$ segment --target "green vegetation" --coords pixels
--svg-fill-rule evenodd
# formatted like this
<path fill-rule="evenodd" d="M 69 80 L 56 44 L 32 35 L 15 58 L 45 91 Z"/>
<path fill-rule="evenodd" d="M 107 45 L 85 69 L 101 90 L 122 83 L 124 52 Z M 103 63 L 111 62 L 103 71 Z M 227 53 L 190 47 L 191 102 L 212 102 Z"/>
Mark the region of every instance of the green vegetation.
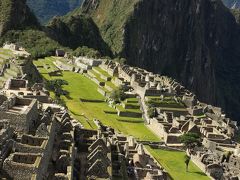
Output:
<path fill-rule="evenodd" d="M 188 172 L 186 172 L 185 163 L 185 152 L 173 151 L 161 150 L 157 149 L 153 149 L 147 146 L 147 150 L 151 153 L 162 166 L 166 169 L 173 179 L 180 180 L 193 180 L 198 179 L 205 180 L 209 180 L 209 179 L 196 165 L 191 162 L 189 164 Z"/>
<path fill-rule="evenodd" d="M 38 28 L 39 26 L 39 24 L 35 16 L 34 15 L 26 5 L 24 1 L 3 0 L 2 0 L 0 2 L 0 37 L 6 32 L 9 30 L 16 29 L 34 28 Z"/>
<path fill-rule="evenodd" d="M 105 82 L 105 80 L 101 78 L 101 75 L 93 70 L 89 70 L 90 74 L 91 72 L 95 78 L 100 82 Z"/>
<path fill-rule="evenodd" d="M 140 113 L 141 114 L 142 113 L 140 109 L 126 109 L 121 105 L 116 105 L 117 109 L 122 112 L 129 112 Z"/>
<path fill-rule="evenodd" d="M 176 108 L 185 108 L 185 106 L 179 101 L 180 102 L 176 102 L 176 100 L 172 97 L 165 97 L 162 99 L 161 99 L 158 97 L 153 97 L 149 96 L 146 98 L 150 99 L 147 101 L 147 104 L 151 107 L 161 107 Z"/>
<path fill-rule="evenodd" d="M 89 48 L 85 46 L 81 47 L 79 47 L 73 51 L 72 55 L 77 57 L 80 56 L 86 56 L 90 58 L 100 58 L 101 55 L 99 51 L 91 48 Z"/>
<path fill-rule="evenodd" d="M 93 67 L 93 69 L 94 69 L 100 73 L 101 74 L 107 77 L 111 77 L 106 71 L 99 67 Z"/>
<path fill-rule="evenodd" d="M 43 24 L 48 22 L 52 17 L 57 16 L 61 16 L 66 14 L 74 9 L 81 6 L 82 0 L 49 0 L 27 0 L 27 2 L 30 7 L 34 12 L 40 21 Z"/>
<path fill-rule="evenodd" d="M 83 15 L 77 15 L 75 16 L 54 17 L 47 26 L 46 30 L 49 36 L 50 37 L 58 42 L 63 46 L 68 47 L 72 49 L 76 49 L 75 53 L 78 54 L 86 54 L 90 56 L 99 56 L 99 55 L 98 51 L 94 51 L 93 49 L 97 49 L 103 55 L 107 54 L 111 54 L 109 49 L 107 45 L 103 40 L 99 32 L 98 28 L 91 18 Z M 82 48 L 77 49 L 79 47 L 81 47 Z M 81 46 L 86 46 L 84 47 Z"/>
<path fill-rule="evenodd" d="M 110 126 L 114 128 L 118 131 L 128 135 L 131 135 L 137 138 L 142 140 L 159 141 L 159 138 L 148 129 L 144 124 L 143 120 L 140 118 L 127 118 L 118 116 L 116 110 L 108 106 L 108 104 L 104 101 L 105 99 L 97 90 L 98 86 L 93 82 L 83 75 L 72 72 L 63 72 L 61 77 L 51 77 L 45 73 L 44 69 L 38 68 L 39 72 L 41 73 L 45 80 L 62 79 L 69 83 L 67 86 L 63 86 L 63 90 L 67 91 L 69 93 L 68 96 L 61 96 L 72 115 L 77 119 L 87 128 L 92 129 L 97 129 L 92 119 L 98 119 L 104 124 Z M 97 102 L 83 102 L 79 100 L 82 99 L 94 100 Z M 39 61 L 34 61 L 34 63 L 37 67 Z"/>
<path fill-rule="evenodd" d="M 152 107 L 148 109 L 147 113 L 150 118 L 151 118 L 155 117 L 156 113 L 156 112 L 155 108 Z"/>
<path fill-rule="evenodd" d="M 111 82 L 113 81 L 108 80 L 110 81 L 106 81 L 106 78 L 105 80 L 101 78 L 103 77 L 100 76 L 104 76 L 108 78 L 112 78 L 106 71 L 99 67 L 93 67 L 93 70 L 90 70 L 90 71 L 95 77 L 99 82 L 105 82 L 105 87 L 104 87 L 102 88 L 106 91 L 104 92 L 109 92 L 109 91 L 106 87 L 107 86 L 111 88 L 112 90 L 116 91 L 118 87 L 116 87 L 114 83 Z"/>
<path fill-rule="evenodd" d="M 55 41 L 49 38 L 44 32 L 37 30 L 11 30 L 13 31 L 9 31 L 0 39 L 2 44 L 5 42 L 10 42 L 18 44 L 21 46 L 23 46 L 31 54 L 33 58 L 39 58 L 47 56 L 50 56 L 54 54 L 56 49 L 60 48 L 61 46 Z"/>
<path fill-rule="evenodd" d="M 190 149 L 196 147 L 194 146 L 199 146 L 201 144 L 200 141 L 200 136 L 198 134 L 194 133 L 185 133 L 187 134 L 182 134 L 184 135 L 180 136 L 180 139 L 181 143 L 185 143 L 183 144 L 187 147 L 186 148 Z"/>
<path fill-rule="evenodd" d="M 7 42 L 12 42 L 24 47 L 32 56 L 35 59 L 48 56 L 53 55 L 56 49 L 65 49 L 69 51 L 74 51 L 73 54 L 76 55 L 85 55 L 91 57 L 98 57 L 101 55 L 111 55 L 111 51 L 103 40 L 99 32 L 98 28 L 90 17 L 87 17 L 83 15 L 61 17 L 57 17 L 52 20 L 47 27 L 41 27 L 36 18 L 25 3 L 25 1 L 2 0 L 0 3 L 0 44 Z M 37 6 L 43 2 L 40 0 L 35 5 Z M 70 4 L 70 0 L 68 3 Z M 49 2 L 50 4 L 53 2 Z"/>
<path fill-rule="evenodd" d="M 108 86 L 114 90 L 118 88 L 114 85 L 116 84 L 114 84 L 110 81 L 106 81 L 105 84 L 107 86 Z"/>
<path fill-rule="evenodd" d="M 134 5 L 140 0 L 123 0 L 119 1 L 105 0 L 101 0 L 99 4 L 96 9 L 87 8 L 86 10 L 83 6 L 83 10 L 79 9 L 72 13 L 70 13 L 75 15 L 81 13 L 81 11 L 90 15 L 99 28 L 104 40 L 106 41 L 109 46 L 115 54 L 119 54 L 122 50 L 124 41 L 123 36 L 123 31 L 125 24 L 130 16 L 134 9 Z"/>
<path fill-rule="evenodd" d="M 48 57 L 44 59 L 39 59 L 36 63 L 35 61 L 35 65 L 39 68 L 42 68 L 44 71 L 44 73 L 48 73 L 48 74 L 59 70 L 53 63 L 53 61 L 57 60 L 53 57 Z"/>
<path fill-rule="evenodd" d="M 122 87 L 118 87 L 120 88 L 113 90 L 111 94 L 110 95 L 110 99 L 111 99 L 116 103 L 120 103 L 120 102 L 125 100 L 126 98 L 126 93 L 125 95 L 124 91 Z"/>
<path fill-rule="evenodd" d="M 68 95 L 68 92 L 64 90 L 63 90 L 62 86 L 64 85 L 68 85 L 68 82 L 64 80 L 60 79 L 53 79 L 55 80 L 50 80 L 45 83 L 47 84 L 45 84 L 47 89 L 50 91 L 54 92 L 55 96 L 56 101 L 57 100 L 61 100 L 60 99 L 61 96 L 65 96 Z"/>
<path fill-rule="evenodd" d="M 10 64 L 10 68 L 6 69 L 4 72 L 3 76 L 0 77 L 0 87 L 2 87 L 6 81 L 7 80 L 10 78 L 15 77 L 17 77 L 20 73 L 20 69 L 14 64 Z M 2 67 L 7 63 L 9 63 L 9 59 L 13 57 L 14 57 L 14 55 L 11 50 L 8 50 L 0 48 L 0 67 Z"/>

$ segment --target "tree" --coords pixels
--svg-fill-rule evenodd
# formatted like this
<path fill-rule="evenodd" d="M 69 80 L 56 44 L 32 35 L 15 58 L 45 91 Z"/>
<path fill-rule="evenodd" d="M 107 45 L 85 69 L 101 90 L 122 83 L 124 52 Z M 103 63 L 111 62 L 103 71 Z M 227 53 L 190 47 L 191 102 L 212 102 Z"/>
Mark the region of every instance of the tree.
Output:
<path fill-rule="evenodd" d="M 64 80 L 60 79 L 57 79 L 53 80 L 47 81 L 45 85 L 46 87 L 49 91 L 53 91 L 55 95 L 56 100 L 60 100 L 61 95 L 68 95 L 68 92 L 62 89 L 63 84 L 64 85 L 68 85 L 68 82 Z"/>
<path fill-rule="evenodd" d="M 190 156 L 186 155 L 184 157 L 185 161 L 184 161 L 186 165 L 186 172 L 188 172 L 188 168 L 191 158 Z"/>
<path fill-rule="evenodd" d="M 185 133 L 184 135 L 180 136 L 180 139 L 181 143 L 185 143 L 184 144 L 187 149 L 191 149 L 195 147 L 195 146 L 199 146 L 201 144 L 200 141 L 200 136 L 196 133 Z"/>
<path fill-rule="evenodd" d="M 116 103 L 120 103 L 120 102 L 125 100 L 126 99 L 126 95 L 124 91 L 124 89 L 121 85 L 119 88 L 113 91 L 112 92 L 110 95 L 110 99 L 111 99 Z"/>
<path fill-rule="evenodd" d="M 187 150 L 189 153 L 191 155 L 191 149 L 195 147 L 195 146 L 199 146 L 200 144 L 200 136 L 196 133 L 187 133 L 183 134 L 181 137 L 180 135 L 180 139 L 181 143 L 185 143 L 184 144 L 187 149 Z M 186 165 L 186 172 L 188 172 L 188 166 L 191 159 L 191 156 L 190 156 L 186 155 L 185 156 L 184 161 Z"/>
<path fill-rule="evenodd" d="M 152 108 L 149 108 L 147 112 L 149 117 L 151 118 L 155 117 L 156 113 L 156 112 L 155 108 L 151 107 Z"/>

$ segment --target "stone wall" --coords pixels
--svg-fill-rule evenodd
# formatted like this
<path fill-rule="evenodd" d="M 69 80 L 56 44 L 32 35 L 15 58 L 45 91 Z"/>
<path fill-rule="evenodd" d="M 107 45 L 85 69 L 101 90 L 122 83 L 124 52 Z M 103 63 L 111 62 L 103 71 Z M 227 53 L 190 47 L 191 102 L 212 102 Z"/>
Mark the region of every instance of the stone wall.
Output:
<path fill-rule="evenodd" d="M 26 121 L 26 130 L 28 131 L 32 129 L 33 128 L 35 124 L 37 119 L 38 119 L 38 103 L 36 99 L 33 99 L 31 103 L 24 113 L 25 114 L 20 115 L 24 117 L 25 115 Z"/>
<path fill-rule="evenodd" d="M 121 111 L 117 110 L 118 112 L 118 116 L 123 117 L 128 117 L 137 118 L 141 118 L 142 117 L 142 113 L 133 112 Z"/>
<path fill-rule="evenodd" d="M 99 87 L 98 90 L 99 93 L 106 97 L 108 93 L 103 89 Z"/>
<path fill-rule="evenodd" d="M 45 174 L 47 174 L 48 167 L 49 161 L 50 163 L 50 159 L 52 156 L 53 150 L 53 146 L 57 128 L 57 124 L 55 120 L 54 119 L 52 123 L 48 128 L 50 133 L 48 139 L 48 141 L 42 156 L 41 162 L 39 166 L 39 169 L 37 175 L 37 179 L 44 179 Z"/>
<path fill-rule="evenodd" d="M 44 103 L 49 103 L 49 96 L 43 95 L 27 95 L 22 97 L 24 98 L 37 99 L 39 102 Z"/>

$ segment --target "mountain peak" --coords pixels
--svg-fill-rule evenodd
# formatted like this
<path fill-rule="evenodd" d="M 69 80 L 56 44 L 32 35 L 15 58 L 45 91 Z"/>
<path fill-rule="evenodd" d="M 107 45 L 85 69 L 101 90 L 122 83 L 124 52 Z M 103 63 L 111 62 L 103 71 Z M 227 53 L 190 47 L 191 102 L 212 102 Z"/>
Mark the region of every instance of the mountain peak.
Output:
<path fill-rule="evenodd" d="M 27 27 L 37 27 L 40 25 L 39 24 L 36 18 L 29 8 L 26 4 L 26 0 L 1 0 L 0 3 L 1 14 L 0 15 L 0 36 L 1 36 L 6 32 L 9 30 L 16 29 L 23 29 Z"/>

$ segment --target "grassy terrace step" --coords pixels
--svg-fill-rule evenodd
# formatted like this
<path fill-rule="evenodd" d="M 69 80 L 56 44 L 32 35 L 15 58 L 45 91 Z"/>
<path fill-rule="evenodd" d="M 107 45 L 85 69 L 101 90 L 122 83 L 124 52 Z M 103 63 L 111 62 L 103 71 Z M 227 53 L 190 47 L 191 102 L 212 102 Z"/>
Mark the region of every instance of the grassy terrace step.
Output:
<path fill-rule="evenodd" d="M 83 124 L 85 128 L 92 129 L 97 129 L 93 121 L 94 118 L 98 119 L 104 124 L 112 127 L 118 131 L 123 133 L 127 135 L 131 135 L 135 137 L 140 140 L 159 141 L 159 138 L 147 128 L 144 124 L 143 120 L 140 118 L 133 118 L 119 117 L 116 110 L 108 105 L 106 102 L 92 103 L 94 102 L 80 102 L 80 98 L 84 99 L 88 99 L 105 100 L 105 97 L 97 91 L 98 87 L 95 83 L 88 78 L 81 74 L 65 71 L 67 72 L 63 72 L 61 77 L 50 77 L 48 74 L 42 73 L 42 75 L 46 80 L 57 79 L 61 78 L 67 81 L 70 85 L 64 86 L 64 90 L 69 91 L 69 97 L 62 97 L 69 109 L 72 115 Z M 40 72 L 42 72 L 42 68 L 38 68 Z M 114 113 L 107 113 L 112 112 Z"/>
<path fill-rule="evenodd" d="M 107 77 L 111 77 L 106 71 L 99 67 L 93 67 L 93 69 L 94 69 L 100 73 L 101 74 Z"/>
<path fill-rule="evenodd" d="M 6 69 L 5 73 L 15 76 L 17 76 L 19 72 L 19 69 L 17 67 L 13 66 L 12 65 L 10 69 Z"/>
<path fill-rule="evenodd" d="M 102 79 L 100 74 L 99 74 L 92 70 L 89 70 L 89 72 L 91 72 L 99 82 L 104 82 L 106 81 Z"/>
<path fill-rule="evenodd" d="M 157 107 L 175 108 L 177 108 L 181 109 L 181 108 L 185 109 L 185 107 L 183 103 L 181 102 L 177 102 L 172 98 L 174 97 L 164 97 L 164 98 L 162 101 L 160 97 L 151 96 L 147 96 L 149 97 L 146 97 L 148 103 L 152 104 Z"/>
<path fill-rule="evenodd" d="M 117 89 L 117 87 L 110 81 L 106 81 L 105 84 L 114 90 L 115 89 Z"/>
<path fill-rule="evenodd" d="M 97 72 L 93 70 L 89 70 L 93 75 L 94 73 L 94 75 L 98 81 L 102 82 L 106 82 L 104 83 L 108 86 L 112 89 L 113 89 L 113 90 L 117 88 L 111 81 L 107 81 L 101 78 L 101 74 L 108 77 L 111 77 L 107 72 L 103 70 L 99 67 L 94 67 L 92 68 L 96 70 L 100 73 L 97 73 Z"/>
<path fill-rule="evenodd" d="M 63 64 L 73 67 L 78 67 L 76 66 L 75 66 L 71 64 L 70 64 L 63 58 L 54 58 L 54 61 L 59 61 Z"/>
<path fill-rule="evenodd" d="M 131 112 L 138 113 L 142 113 L 140 109 L 126 109 L 122 107 L 124 106 L 120 105 L 116 105 L 116 107 L 119 111 L 126 112 Z"/>
<path fill-rule="evenodd" d="M 124 101 L 127 103 L 135 103 L 133 104 L 138 103 L 138 99 L 136 98 L 128 98 Z"/>
<path fill-rule="evenodd" d="M 184 160 L 185 152 L 174 151 L 170 151 L 157 149 L 153 149 L 148 146 L 146 146 L 147 149 L 155 158 L 167 171 L 171 176 L 173 179 L 180 180 L 205 180 L 210 180 L 210 178 L 203 173 L 194 163 L 190 162 L 189 167 L 189 172 L 186 172 L 186 170 Z"/>
<path fill-rule="evenodd" d="M 37 67 L 42 67 L 41 73 L 49 73 L 60 70 L 54 65 L 54 61 L 57 60 L 53 57 L 48 57 L 44 59 L 40 59 L 36 61 L 34 61 L 34 65 Z"/>

